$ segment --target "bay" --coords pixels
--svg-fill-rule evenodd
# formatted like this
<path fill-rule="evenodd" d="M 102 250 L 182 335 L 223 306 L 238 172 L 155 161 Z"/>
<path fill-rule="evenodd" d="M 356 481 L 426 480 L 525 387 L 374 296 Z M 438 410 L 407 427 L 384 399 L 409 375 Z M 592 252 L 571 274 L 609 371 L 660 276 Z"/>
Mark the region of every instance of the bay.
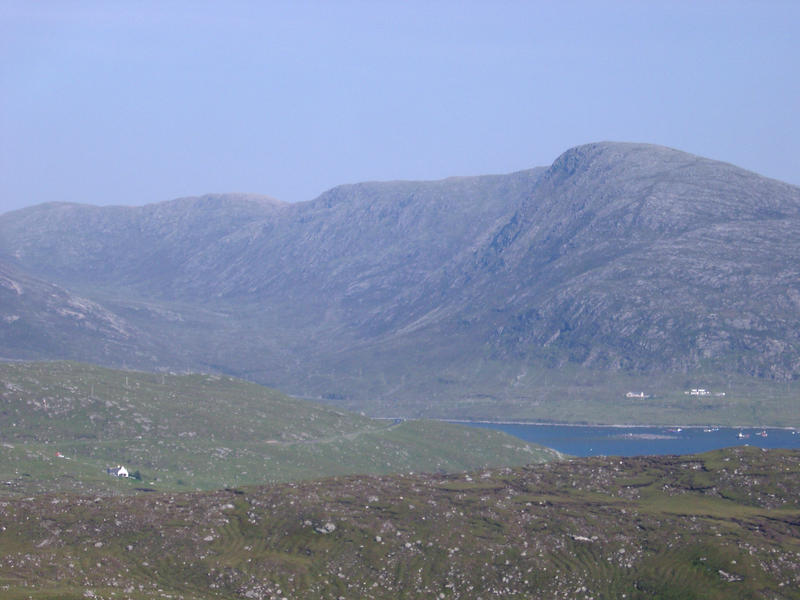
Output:
<path fill-rule="evenodd" d="M 800 433 L 790 429 L 674 427 L 600 426 L 552 425 L 490 422 L 459 422 L 470 426 L 500 430 L 526 441 L 533 442 L 575 456 L 593 456 L 597 455 L 618 456 L 690 454 L 734 446 L 750 445 L 765 448 L 779 448 L 800 449 Z"/>

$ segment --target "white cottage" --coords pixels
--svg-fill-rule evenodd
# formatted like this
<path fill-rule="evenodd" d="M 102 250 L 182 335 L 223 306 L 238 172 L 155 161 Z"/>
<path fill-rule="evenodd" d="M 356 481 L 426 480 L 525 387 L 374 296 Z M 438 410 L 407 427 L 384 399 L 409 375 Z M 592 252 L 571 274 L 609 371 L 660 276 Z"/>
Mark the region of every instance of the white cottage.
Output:
<path fill-rule="evenodd" d="M 107 469 L 107 473 L 114 476 L 119 477 L 124 477 L 126 478 L 130 476 L 127 470 L 124 466 L 118 465 L 115 467 L 111 467 Z"/>

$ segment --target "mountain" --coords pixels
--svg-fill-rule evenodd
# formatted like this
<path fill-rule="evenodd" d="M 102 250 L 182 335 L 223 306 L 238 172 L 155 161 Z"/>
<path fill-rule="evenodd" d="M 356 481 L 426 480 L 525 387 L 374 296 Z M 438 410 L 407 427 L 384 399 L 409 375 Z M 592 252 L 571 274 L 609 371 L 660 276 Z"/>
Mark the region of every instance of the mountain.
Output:
<path fill-rule="evenodd" d="M 352 477 L 211 492 L 157 493 L 120 496 L 41 495 L 0 501 L 0 579 L 4 598 L 128 598 L 265 599 L 276 598 L 617 598 L 798 599 L 800 536 L 800 453 L 792 451 L 735 448 L 694 456 L 578 459 L 511 469 L 488 469 L 467 474 Z"/>
<path fill-rule="evenodd" d="M 505 305 L 511 316 L 497 344 L 529 352 L 540 346 L 555 345 L 573 361 L 613 368 L 686 370 L 707 360 L 735 371 L 778 377 L 791 377 L 799 371 L 797 332 L 784 331 L 800 317 L 800 270 L 795 259 L 800 255 L 800 189 L 758 177 L 733 167 L 662 148 L 603 144 L 573 149 L 560 157 L 549 169 L 537 191 L 540 202 L 519 215 L 513 242 L 496 253 L 504 264 L 506 289 L 518 296 Z"/>
<path fill-rule="evenodd" d="M 71 362 L 0 363 L 0 413 L 4 419 L 0 457 L 0 492 L 18 495 L 41 493 L 130 493 L 137 488 L 185 491 L 352 474 L 379 474 L 414 471 L 453 472 L 498 465 L 520 465 L 559 458 L 561 454 L 498 432 L 433 421 L 375 420 L 287 396 L 255 384 L 217 375 L 150 373 L 114 370 Z M 105 468 L 122 463 L 139 477 L 127 480 L 108 477 Z"/>
<path fill-rule="evenodd" d="M 598 413 L 634 386 L 667 399 L 661 407 L 678 407 L 684 388 L 713 385 L 740 399 L 757 387 L 761 398 L 790 408 L 791 384 L 800 371 L 800 189 L 726 164 L 657 146 L 606 142 L 569 149 L 550 166 L 504 175 L 453 178 L 430 182 L 378 182 L 339 186 L 310 202 L 286 204 L 265 197 L 221 195 L 184 199 L 140 207 L 99 207 L 56 203 L 0 215 L 0 256 L 11 269 L 89 300 L 133 331 L 134 350 L 112 345 L 101 359 L 104 364 L 208 370 L 236 375 L 298 394 L 380 414 L 541 418 L 580 393 L 572 420 L 587 418 L 586 403 L 596 402 Z M 60 324 L 10 310 L 3 304 L 4 320 L 15 317 L 16 330 L 4 325 L 0 343 L 8 356 L 97 360 L 78 337 L 71 346 L 19 333 L 23 326 L 57 332 Z M 733 406 L 720 403 L 708 417 L 728 415 Z"/>
<path fill-rule="evenodd" d="M 42 347 L 54 355 L 71 355 L 76 347 L 81 347 L 85 358 L 98 362 L 113 360 L 120 356 L 128 355 L 135 356 L 147 352 L 151 354 L 160 352 L 162 348 L 154 348 L 146 337 L 134 325 L 95 302 L 75 294 L 59 286 L 29 275 L 0 258 L 0 303 L 3 313 L 0 325 L 0 357 L 11 357 L 17 359 L 27 359 L 40 357 Z"/>

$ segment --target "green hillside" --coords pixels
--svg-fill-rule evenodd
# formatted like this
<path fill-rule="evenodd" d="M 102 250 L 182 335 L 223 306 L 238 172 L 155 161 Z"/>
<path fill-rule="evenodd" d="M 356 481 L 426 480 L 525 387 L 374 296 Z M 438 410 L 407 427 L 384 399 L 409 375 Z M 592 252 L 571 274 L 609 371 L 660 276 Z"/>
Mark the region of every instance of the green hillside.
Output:
<path fill-rule="evenodd" d="M 396 598 L 655 599 L 800 599 L 800 501 L 800 452 L 736 448 L 695 456 L 576 459 L 520 468 L 487 469 L 469 474 L 350 477 L 215 492 L 161 493 L 109 497 L 45 495 L 0 503 L 0 587 L 3 599 L 147 599 Z"/>
<path fill-rule="evenodd" d="M 0 432 L 0 479 L 6 492 L 32 493 L 61 490 L 130 492 L 137 488 L 165 490 L 209 489 L 357 473 L 462 471 L 487 465 L 517 465 L 552 459 L 558 454 L 500 433 L 466 428 L 439 422 L 375 420 L 294 399 L 252 383 L 211 375 L 151 374 L 114 370 L 70 362 L 0 363 L 0 395 L 2 399 L 2 428 Z M 106 475 L 106 467 L 122 464 L 142 478 L 121 480 Z"/>

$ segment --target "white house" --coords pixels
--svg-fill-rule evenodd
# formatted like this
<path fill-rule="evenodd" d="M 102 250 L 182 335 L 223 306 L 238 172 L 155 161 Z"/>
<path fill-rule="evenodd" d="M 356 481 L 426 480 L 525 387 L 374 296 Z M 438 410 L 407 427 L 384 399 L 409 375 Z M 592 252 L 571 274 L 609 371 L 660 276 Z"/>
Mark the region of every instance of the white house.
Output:
<path fill-rule="evenodd" d="M 126 478 L 130 476 L 127 470 L 124 466 L 118 465 L 115 467 L 111 467 L 107 469 L 107 473 L 114 476 L 119 477 L 124 477 Z"/>

